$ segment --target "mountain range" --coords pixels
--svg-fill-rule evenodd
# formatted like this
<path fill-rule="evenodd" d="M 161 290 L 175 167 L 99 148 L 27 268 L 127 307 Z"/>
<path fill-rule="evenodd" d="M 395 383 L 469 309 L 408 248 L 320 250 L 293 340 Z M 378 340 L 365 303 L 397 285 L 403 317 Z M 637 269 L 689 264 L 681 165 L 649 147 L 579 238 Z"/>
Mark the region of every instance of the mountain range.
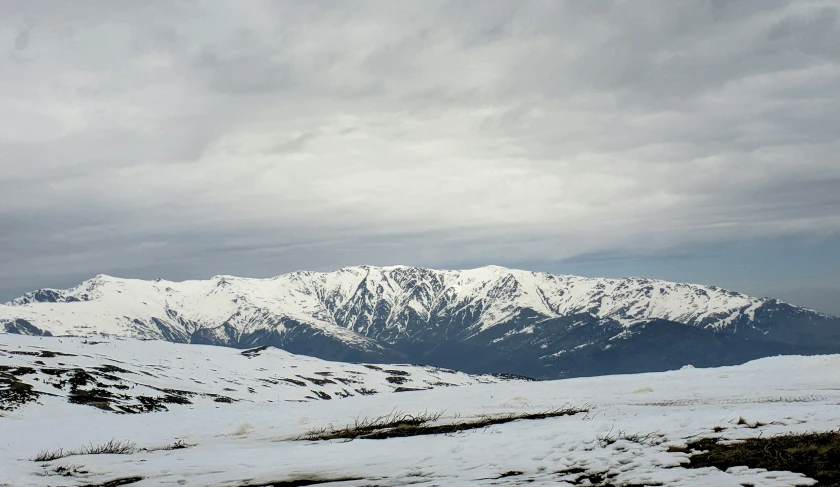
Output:
<path fill-rule="evenodd" d="M 467 270 L 437 270 L 405 266 L 377 267 L 356 265 L 331 272 L 299 271 L 263 280 L 225 276 L 180 282 L 127 279 L 99 275 L 68 290 L 40 289 L 0 306 L 0 331 L 33 335 L 113 336 L 238 347 L 274 346 L 290 352 L 336 361 L 407 362 L 452 368 L 474 373 L 512 373 L 540 379 L 667 370 L 687 365 L 714 366 L 738 364 L 760 357 L 784 354 L 840 353 L 840 319 L 769 298 L 757 298 L 716 287 L 640 278 L 607 279 L 557 275 L 491 266 Z"/>

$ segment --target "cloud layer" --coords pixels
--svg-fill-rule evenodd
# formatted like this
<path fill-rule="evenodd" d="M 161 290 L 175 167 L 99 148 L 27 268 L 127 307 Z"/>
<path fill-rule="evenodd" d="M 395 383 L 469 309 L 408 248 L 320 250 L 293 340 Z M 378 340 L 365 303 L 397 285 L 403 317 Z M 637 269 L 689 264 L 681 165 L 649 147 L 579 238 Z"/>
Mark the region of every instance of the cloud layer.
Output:
<path fill-rule="evenodd" d="M 645 252 L 752 238 L 837 235 L 840 230 L 840 12 L 837 2 L 711 1 L 625 1 L 249 2 L 71 2 L 25 1 L 0 3 L 0 274 L 4 279 L 41 285 L 64 278 L 104 272 L 179 277 L 220 274 L 272 275 L 299 268 L 326 268 L 359 263 L 406 263 L 436 266 L 469 261 L 557 260 L 595 252 Z"/>

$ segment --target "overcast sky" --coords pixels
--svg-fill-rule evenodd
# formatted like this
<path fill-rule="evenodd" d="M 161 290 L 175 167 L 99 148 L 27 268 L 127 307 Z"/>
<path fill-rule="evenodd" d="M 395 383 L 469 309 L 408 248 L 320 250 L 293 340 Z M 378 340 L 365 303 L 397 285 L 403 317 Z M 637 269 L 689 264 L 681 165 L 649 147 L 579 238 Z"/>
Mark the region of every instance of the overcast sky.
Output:
<path fill-rule="evenodd" d="M 752 1 L 342 1 L 17 1 L 0 1 L 0 302 L 39 287 L 67 287 L 100 272 L 128 277 L 180 279 L 227 274 L 264 277 L 299 269 L 325 270 L 356 264 L 406 264 L 455 268 L 489 264 L 595 276 L 641 275 L 730 287 L 753 294 L 776 296 L 838 315 L 840 309 L 840 1 Z"/>

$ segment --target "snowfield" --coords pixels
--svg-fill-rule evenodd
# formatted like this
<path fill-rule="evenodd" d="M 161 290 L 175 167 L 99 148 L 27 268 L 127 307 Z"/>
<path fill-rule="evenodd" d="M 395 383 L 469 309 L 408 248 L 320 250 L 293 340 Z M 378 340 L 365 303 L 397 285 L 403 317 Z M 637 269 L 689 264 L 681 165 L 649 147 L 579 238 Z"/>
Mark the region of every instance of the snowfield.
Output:
<path fill-rule="evenodd" d="M 0 413 L 0 486 L 191 486 L 326 485 L 330 486 L 589 485 L 592 478 L 609 479 L 610 485 L 717 486 L 723 487 L 812 485 L 816 482 L 800 474 L 747 469 L 685 468 L 689 454 L 667 450 L 699 437 L 721 437 L 732 440 L 792 432 L 833 430 L 840 427 L 840 355 L 766 358 L 739 366 L 708 369 L 686 368 L 669 372 L 532 382 L 462 374 L 422 367 L 383 366 L 381 371 L 360 365 L 326 362 L 271 349 L 256 351 L 249 357 L 231 349 L 128 340 L 91 344 L 79 339 L 0 335 L 0 364 L 7 382 L 18 380 L 43 393 L 38 399 Z M 434 424 L 464 422 L 488 416 L 546 411 L 573 406 L 589 411 L 553 418 L 516 421 L 448 434 L 394 438 L 315 441 L 297 439 L 314 429 L 344 425 L 397 412 L 413 414 L 443 412 Z M 70 404 L 67 389 L 48 382 L 64 376 L 41 372 L 63 367 L 115 376 L 102 384 L 129 386 L 112 392 L 129 396 L 114 404 L 131 404 L 139 394 L 175 394 L 188 389 L 189 403 L 165 403 L 166 409 L 140 414 L 121 414 L 90 403 Z M 136 443 L 133 453 L 76 455 L 49 461 L 32 461 L 40 452 L 62 448 L 67 451 L 114 440 Z M 397 388 L 386 377 L 405 377 L 386 370 L 406 371 L 413 386 L 429 390 L 388 393 Z M 320 390 L 306 378 L 354 378 L 358 383 L 343 384 L 337 380 Z M 383 393 L 337 397 L 334 393 L 343 386 L 348 392 L 358 388 L 381 389 Z M 97 370 L 106 363 L 121 368 L 122 372 Z M 316 391 L 331 393 L 335 400 L 324 400 Z M 459 387 L 432 386 L 436 379 Z M 170 450 L 158 448 L 176 444 L 188 447 Z M 302 387 L 281 378 L 303 381 Z M 262 378 L 277 379 L 277 384 L 263 382 Z M 231 402 L 214 400 L 219 396 L 229 397 Z"/>

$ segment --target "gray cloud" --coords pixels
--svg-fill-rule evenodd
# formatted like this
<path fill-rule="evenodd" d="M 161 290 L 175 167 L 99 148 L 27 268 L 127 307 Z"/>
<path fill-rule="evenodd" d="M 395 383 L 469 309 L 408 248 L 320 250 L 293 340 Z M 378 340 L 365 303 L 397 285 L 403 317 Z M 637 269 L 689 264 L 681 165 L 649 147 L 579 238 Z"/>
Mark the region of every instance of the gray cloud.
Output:
<path fill-rule="evenodd" d="M 6 289 L 48 285 L 100 272 L 187 277 L 224 273 L 270 275 L 298 268 L 326 268 L 363 262 L 441 265 L 452 262 L 557 260 L 598 252 L 633 252 L 768 237 L 837 235 L 840 230 L 840 140 L 840 11 L 836 2 L 704 1 L 405 2 L 7 2 L 0 5 L 0 185 L 0 273 Z"/>
<path fill-rule="evenodd" d="M 27 27 L 20 31 L 17 35 L 14 40 L 14 46 L 16 50 L 24 50 L 28 46 L 31 27 Z"/>

